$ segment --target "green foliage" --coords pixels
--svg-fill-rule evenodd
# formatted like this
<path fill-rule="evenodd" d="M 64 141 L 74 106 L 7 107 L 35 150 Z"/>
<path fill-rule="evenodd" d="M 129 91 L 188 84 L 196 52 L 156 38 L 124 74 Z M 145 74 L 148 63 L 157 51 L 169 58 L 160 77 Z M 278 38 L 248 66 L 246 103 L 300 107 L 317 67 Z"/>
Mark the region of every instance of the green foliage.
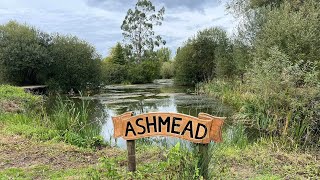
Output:
<path fill-rule="evenodd" d="M 251 67 L 252 57 L 250 54 L 251 52 L 251 48 L 243 43 L 240 39 L 235 39 L 237 40 L 234 40 L 232 48 L 232 56 L 234 65 L 234 69 L 232 70 L 238 78 L 240 78 L 243 82 L 244 80 L 244 75 L 247 70 Z"/>
<path fill-rule="evenodd" d="M 160 72 L 162 78 L 165 79 L 171 78 L 174 77 L 175 70 L 174 66 L 174 62 L 168 61 L 169 62 L 164 62 L 161 67 Z"/>
<path fill-rule="evenodd" d="M 76 90 L 80 90 L 90 87 L 88 88 L 98 87 L 100 79 L 100 59 L 93 47 L 86 42 L 70 36 L 50 35 L 27 25 L 21 24 L 12 21 L 4 25 L 0 26 L 0 67 L 1 71 L 0 76 L 0 81 L 18 85 L 49 84 L 51 89 L 60 89 L 64 91 L 68 91 L 72 88 Z"/>
<path fill-rule="evenodd" d="M 175 59 L 175 68 L 176 66 L 175 82 L 182 85 L 193 85 L 199 82 L 211 79 L 218 76 L 221 77 L 229 77 L 233 75 L 233 69 L 232 56 L 230 56 L 231 49 L 230 44 L 225 31 L 219 28 L 211 28 L 198 32 L 197 36 L 187 41 L 184 46 L 178 49 Z"/>
<path fill-rule="evenodd" d="M 90 45 L 86 42 L 78 39 L 77 37 L 56 35 L 52 41 L 53 43 L 50 48 L 50 54 L 54 60 L 50 68 L 50 81 L 56 82 L 62 90 L 67 91 L 71 89 L 75 90 L 75 91 L 84 89 L 97 87 L 100 83 L 100 67 L 101 63 L 100 58 L 96 53 L 95 49 Z"/>
<path fill-rule="evenodd" d="M 267 15 L 268 19 L 261 29 L 261 31 L 257 37 L 255 45 L 255 57 L 259 59 L 264 60 L 269 57 L 268 54 L 269 54 L 268 49 L 277 46 L 279 50 L 287 55 L 290 61 L 296 63 L 302 60 L 309 62 L 315 62 L 318 66 L 320 61 L 319 57 L 320 51 L 320 33 L 319 31 L 320 27 L 319 20 L 320 15 L 319 2 L 315 2 L 314 0 L 308 0 L 302 5 L 300 7 L 298 11 L 292 11 L 292 5 L 288 2 L 285 3 L 277 9 L 270 11 Z"/>
<path fill-rule="evenodd" d="M 171 50 L 170 49 L 166 47 L 164 47 L 160 48 L 160 49 L 156 51 L 156 55 L 157 59 L 161 62 L 159 63 L 162 63 L 170 61 L 171 54 Z"/>
<path fill-rule="evenodd" d="M 29 93 L 26 93 L 22 88 L 6 85 L 0 85 L 0 112 L 11 111 L 19 111 L 26 112 L 31 111 L 31 110 L 36 112 L 40 110 L 42 106 L 42 97 L 40 96 L 36 96 Z"/>
<path fill-rule="evenodd" d="M 269 58 L 265 61 L 257 60 L 253 62 L 252 67 L 246 74 L 246 84 L 229 83 L 218 81 L 213 82 L 209 85 L 205 85 L 204 90 L 218 96 L 228 103 L 236 107 L 238 112 L 234 117 L 236 123 L 243 123 L 249 127 L 257 129 L 261 134 L 268 135 L 279 136 L 286 139 L 290 139 L 293 144 L 297 143 L 303 146 L 315 146 L 320 140 L 318 135 L 320 131 L 320 124 L 319 120 L 320 110 L 319 104 L 320 86 L 318 79 L 319 73 L 315 64 L 311 62 L 306 62 L 302 61 L 295 64 L 290 61 L 288 56 L 281 52 L 277 48 L 269 49 Z"/>
<path fill-rule="evenodd" d="M 102 62 L 101 73 L 101 78 L 103 83 L 104 81 L 104 84 L 117 84 L 122 83 L 126 81 L 128 76 L 128 72 L 127 68 L 129 68 L 125 65 L 115 64 L 116 63 L 109 62 L 105 60 L 105 61 Z"/>
<path fill-rule="evenodd" d="M 126 51 L 126 48 L 122 48 L 119 42 L 111 51 L 110 55 L 103 60 L 101 64 L 101 79 L 104 84 L 108 84 L 131 83 L 150 83 L 155 79 L 160 77 L 161 58 L 169 58 L 167 53 L 169 52 L 167 48 L 157 52 L 151 51 L 145 51 L 140 63 L 132 62 L 128 59 L 131 59 Z M 115 60 L 115 57 L 120 57 L 125 61 L 120 62 L 117 60 Z M 121 53 L 121 56 L 116 55 Z M 118 53 L 115 52 L 118 51 Z"/>
<path fill-rule="evenodd" d="M 124 65 L 126 64 L 125 53 L 125 52 L 121 44 L 119 43 L 117 43 L 116 46 L 111 49 L 110 60 L 111 62 L 115 64 Z"/>
<path fill-rule="evenodd" d="M 139 64 L 129 64 L 128 67 L 128 74 L 130 75 L 128 78 L 128 79 L 131 83 L 135 83 L 139 84 L 144 83 L 149 83 L 160 76 L 160 63 L 156 61 L 148 60 L 146 60 Z"/>
<path fill-rule="evenodd" d="M 108 179 L 112 178 L 123 179 L 175 179 L 199 179 L 203 178 L 199 174 L 199 169 L 197 166 L 197 155 L 179 143 L 178 143 L 173 147 L 166 150 L 155 146 L 139 144 L 139 146 L 137 149 L 138 157 L 141 152 L 141 156 L 142 160 L 145 156 L 157 157 L 164 152 L 164 159 L 146 160 L 145 158 L 146 163 L 142 162 L 139 163 L 137 169 L 134 173 L 128 172 L 119 166 L 121 164 L 126 161 L 126 156 L 118 156 L 115 158 L 101 158 L 99 166 L 97 168 L 93 168 L 88 171 L 88 178 L 93 179 Z"/>
<path fill-rule="evenodd" d="M 77 106 L 74 102 L 68 99 L 64 101 L 59 97 L 48 115 L 44 110 L 41 96 L 32 95 L 24 92 L 22 88 L 4 85 L 0 85 L 0 113 L 1 111 L 0 119 L 0 123 L 8 123 L 7 129 L 11 132 L 18 134 L 22 134 L 30 138 L 33 138 L 41 140 L 49 140 L 54 139 L 64 141 L 68 143 L 82 147 L 97 147 L 105 145 L 102 138 L 99 135 L 100 131 L 98 123 L 90 120 L 88 108 L 89 104 L 88 102 L 82 101 L 81 105 Z M 22 110 L 18 111 L 8 111 L 13 107 L 12 103 Z"/>
<path fill-rule="evenodd" d="M 13 21 L 11 21 L 6 24 L 0 26 L 0 64 L 1 74 L 3 81 L 18 85 L 31 84 L 42 84 L 46 81 L 48 69 L 46 69 L 52 62 L 52 58 L 49 53 L 48 47 L 50 46 L 51 37 L 47 34 L 27 25 L 23 25 Z"/>
<path fill-rule="evenodd" d="M 320 138 L 316 138 L 320 128 L 319 116 L 320 110 L 315 104 L 318 100 L 320 93 L 319 89 L 320 85 L 318 80 L 319 74 L 317 67 L 314 63 L 306 61 L 301 61 L 297 63 L 292 63 L 287 55 L 281 52 L 278 49 L 272 48 L 269 53 L 269 57 L 267 61 L 259 62 L 254 62 L 252 70 L 247 73 L 248 90 L 255 93 L 259 93 L 259 95 L 255 101 L 248 102 L 247 106 L 244 106 L 241 112 L 245 119 L 250 119 L 255 127 L 261 130 L 291 137 L 298 142 L 309 143 L 319 142 Z"/>
<path fill-rule="evenodd" d="M 88 112 L 89 101 L 81 101 L 80 106 L 77 106 L 75 102 L 68 99 L 62 100 L 59 96 L 52 110 L 47 117 L 47 121 L 48 125 L 54 129 L 58 130 L 66 142 L 69 142 L 78 146 L 85 147 L 95 147 L 103 145 L 103 140 L 99 135 L 100 131 L 98 122 L 91 121 L 89 117 L 89 110 Z"/>
<path fill-rule="evenodd" d="M 135 59 L 136 62 L 140 63 L 145 52 L 146 51 L 153 51 L 154 47 L 165 43 L 161 36 L 154 34 L 153 28 L 162 24 L 163 16 L 165 10 L 163 6 L 157 13 L 151 1 L 147 0 L 138 0 L 136 4 L 135 9 L 129 9 L 125 18 L 121 26 L 123 33 L 124 38 L 127 42 L 127 47 L 131 50 L 131 54 Z"/>

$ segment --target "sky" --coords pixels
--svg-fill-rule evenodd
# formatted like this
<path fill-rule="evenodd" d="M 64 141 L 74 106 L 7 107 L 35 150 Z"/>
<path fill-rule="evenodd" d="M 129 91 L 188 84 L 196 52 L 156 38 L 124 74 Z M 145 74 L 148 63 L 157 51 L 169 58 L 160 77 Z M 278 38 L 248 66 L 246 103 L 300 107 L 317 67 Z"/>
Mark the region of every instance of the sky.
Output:
<path fill-rule="evenodd" d="M 91 44 L 96 47 L 98 53 L 105 57 L 117 42 L 122 42 L 123 39 L 120 27 L 125 16 L 129 8 L 134 8 L 136 0 L 0 0 L 0 24 L 4 24 L 11 20 L 15 20 L 21 23 L 26 23 L 36 27 L 43 31 L 50 33 L 58 33 L 68 35 L 74 35 L 89 42 Z M 235 27 L 236 22 L 231 15 L 226 12 L 224 0 L 213 0 L 151 0 L 158 10 L 164 5 L 165 11 L 164 20 L 162 25 L 154 29 L 156 33 L 162 36 L 167 43 L 165 47 L 169 47 L 173 52 L 180 46 L 190 37 L 194 35 L 200 30 L 206 28 L 215 26 L 223 28 L 231 35 Z"/>

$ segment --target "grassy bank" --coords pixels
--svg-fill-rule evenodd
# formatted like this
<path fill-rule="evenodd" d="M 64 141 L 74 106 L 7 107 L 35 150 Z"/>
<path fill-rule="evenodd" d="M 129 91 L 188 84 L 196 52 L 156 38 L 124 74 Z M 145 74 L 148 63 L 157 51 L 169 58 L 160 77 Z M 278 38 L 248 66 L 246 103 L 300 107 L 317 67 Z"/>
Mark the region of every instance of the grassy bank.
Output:
<path fill-rule="evenodd" d="M 28 94 L 14 87 L 1 86 L 0 102 L 5 105 L 1 105 L 0 124 L 0 179 L 200 179 L 198 163 L 197 148 L 186 148 L 182 142 L 170 148 L 156 146 L 148 144 L 143 141 L 137 141 L 137 173 L 130 173 L 126 172 L 126 151 L 115 147 L 96 145 L 101 141 L 96 139 L 98 131 L 90 129 L 82 132 L 74 122 L 86 122 L 87 118 L 85 110 L 71 108 L 70 102 L 59 101 L 60 105 L 56 104 L 59 110 L 49 115 L 41 108 L 34 108 L 42 105 L 41 97 Z M 303 150 L 299 148 L 290 148 L 278 139 L 262 138 L 254 142 L 250 142 L 243 126 L 236 126 L 223 132 L 224 142 L 220 144 L 211 144 L 210 149 L 211 160 L 209 166 L 210 178 L 215 179 L 281 179 L 286 178 L 291 179 L 316 178 L 320 177 L 320 170 L 319 152 Z M 8 103 L 13 105 L 8 108 Z M 67 118 L 67 123 L 62 119 Z"/>
<path fill-rule="evenodd" d="M 126 172 L 126 151 L 120 149 L 108 147 L 100 150 L 96 150 L 85 148 L 81 148 L 54 140 L 41 141 L 27 136 L 23 133 L 16 134 L 14 131 L 4 130 L 5 126 L 1 126 L 0 144 L 1 162 L 0 179 L 107 179 L 199 179 L 197 164 L 197 159 L 182 147 L 176 146 L 168 150 L 162 148 L 149 145 L 137 144 L 137 151 L 138 171 L 133 174 Z M 235 138 L 228 139 L 227 133 L 225 133 L 225 143 L 211 147 L 210 175 L 212 179 L 218 178 L 223 179 L 301 179 L 312 178 L 317 179 L 320 175 L 320 161 L 319 153 L 313 152 L 304 152 L 298 149 L 290 150 L 283 146 L 279 146 L 281 143 L 268 139 L 261 140 L 254 143 L 241 142 Z"/>
<path fill-rule="evenodd" d="M 69 100 L 62 100 L 60 97 L 50 108 L 50 113 L 45 109 L 43 97 L 29 94 L 30 93 L 25 93 L 23 89 L 17 87 L 2 85 L 0 88 L 0 104 L 2 105 L 0 109 L 1 114 L 0 117 L 0 122 L 6 125 L 5 130 L 17 133 L 22 133 L 29 137 L 41 140 L 45 140 L 56 139 L 74 145 L 82 147 L 95 147 L 105 145 L 102 141 L 102 137 L 99 136 L 100 128 L 95 122 L 89 121 L 88 102 L 82 102 L 81 106 L 76 106 L 74 102 Z"/>
<path fill-rule="evenodd" d="M 272 78 L 270 81 L 256 82 L 249 81 L 245 84 L 237 81 L 220 81 L 218 80 L 203 84 L 199 86 L 199 92 L 205 93 L 214 96 L 233 107 L 236 113 L 231 118 L 235 124 L 242 124 L 249 128 L 257 130 L 261 137 L 268 137 L 281 138 L 289 146 L 298 146 L 301 148 L 307 148 L 320 149 L 320 102 L 320 96 L 319 85 L 311 86 L 305 85 L 302 87 L 286 82 L 273 83 Z"/>

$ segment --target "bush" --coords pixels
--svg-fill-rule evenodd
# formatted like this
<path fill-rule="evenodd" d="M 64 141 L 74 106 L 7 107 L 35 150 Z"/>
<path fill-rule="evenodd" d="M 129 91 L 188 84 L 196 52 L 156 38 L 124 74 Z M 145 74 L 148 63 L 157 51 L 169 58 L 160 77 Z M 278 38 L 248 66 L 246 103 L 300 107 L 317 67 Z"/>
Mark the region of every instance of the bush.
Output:
<path fill-rule="evenodd" d="M 34 28 L 24 24 L 20 24 L 16 22 L 11 21 L 4 25 L 0 25 L 0 82 L 5 82 L 16 85 L 24 85 L 45 84 L 53 86 L 48 88 L 53 89 L 60 89 L 65 92 L 71 89 L 78 90 L 82 90 L 86 88 L 94 88 L 100 85 L 100 56 L 96 53 L 95 48 L 86 42 L 72 36 L 50 35 Z"/>
<path fill-rule="evenodd" d="M 243 123 L 248 127 L 257 129 L 264 135 L 278 136 L 290 139 L 290 142 L 299 143 L 302 145 L 315 145 L 320 142 L 319 134 L 320 132 L 320 84 L 318 80 L 319 73 L 315 64 L 311 62 L 300 61 L 299 63 L 292 63 L 287 55 L 281 52 L 276 48 L 269 49 L 268 59 L 264 61 L 256 60 L 252 63 L 252 68 L 246 74 L 245 84 L 221 81 L 213 81 L 202 86 L 202 90 L 218 96 L 227 103 L 233 105 L 238 112 L 234 116 L 235 122 L 239 123 Z"/>
<path fill-rule="evenodd" d="M 105 85 L 106 84 L 116 84 L 123 83 L 127 78 L 127 67 L 124 65 L 116 64 L 111 62 L 105 61 L 103 62 L 102 63 L 102 67 L 101 78 Z"/>
<path fill-rule="evenodd" d="M 317 134 L 320 130 L 320 123 L 319 121 L 320 107 L 314 104 L 319 101 L 320 95 L 320 84 L 318 80 L 319 73 L 315 64 L 307 61 L 300 61 L 294 64 L 287 55 L 281 52 L 276 47 L 269 50 L 268 59 L 264 61 L 254 61 L 252 69 L 246 74 L 247 78 L 247 86 L 249 91 L 255 93 L 257 96 L 252 101 L 247 101 L 240 112 L 242 118 L 258 129 L 273 134 L 279 134 L 290 137 L 298 142 L 309 143 L 320 140 Z"/>
<path fill-rule="evenodd" d="M 158 61 L 146 60 L 138 64 L 129 64 L 128 67 L 128 73 L 129 75 L 128 80 L 132 83 L 140 84 L 145 83 L 151 83 L 154 79 L 159 78 L 160 74 L 160 64 Z"/>
<path fill-rule="evenodd" d="M 36 84 L 42 84 L 45 82 L 49 68 L 48 68 L 52 61 L 49 51 L 48 47 L 50 46 L 51 37 L 47 34 L 38 30 L 33 27 L 15 22 L 11 21 L 4 25 L 0 25 L 0 77 L 7 82 L 17 85 Z"/>
<path fill-rule="evenodd" d="M 160 73 L 162 78 L 164 79 L 168 79 L 173 77 L 174 75 L 174 63 L 169 61 L 168 62 L 164 62 L 161 67 Z"/>
<path fill-rule="evenodd" d="M 302 60 L 310 62 L 314 62 L 319 66 L 320 58 L 319 60 L 320 48 L 320 22 L 319 24 L 320 9 L 319 2 L 314 0 L 306 0 L 297 8 L 293 5 L 291 1 L 284 1 L 284 4 L 279 7 L 272 10 L 267 13 L 267 21 L 262 27 L 260 32 L 259 32 L 254 45 L 255 51 L 255 57 L 265 61 L 269 54 L 268 50 L 276 45 L 279 50 L 287 55 L 290 61 L 295 63 Z"/>
<path fill-rule="evenodd" d="M 88 88 L 94 88 L 100 85 L 101 66 L 101 62 L 100 58 L 96 53 L 95 48 L 86 42 L 81 40 L 76 37 L 70 36 L 62 36 L 56 35 L 53 39 L 52 45 L 50 47 L 50 54 L 54 61 L 48 70 L 50 79 L 46 82 L 50 82 L 52 84 L 56 84 L 65 92 L 70 90 L 79 91 Z"/>
<path fill-rule="evenodd" d="M 223 29 L 219 28 L 211 28 L 198 32 L 197 36 L 188 40 L 185 45 L 177 50 L 177 54 L 175 58 L 175 67 L 176 71 L 175 76 L 175 83 L 182 85 L 194 85 L 200 82 L 206 81 L 216 77 L 231 77 L 234 73 L 234 67 L 232 60 L 231 52 L 229 52 L 231 49 L 228 38 L 226 33 Z"/>

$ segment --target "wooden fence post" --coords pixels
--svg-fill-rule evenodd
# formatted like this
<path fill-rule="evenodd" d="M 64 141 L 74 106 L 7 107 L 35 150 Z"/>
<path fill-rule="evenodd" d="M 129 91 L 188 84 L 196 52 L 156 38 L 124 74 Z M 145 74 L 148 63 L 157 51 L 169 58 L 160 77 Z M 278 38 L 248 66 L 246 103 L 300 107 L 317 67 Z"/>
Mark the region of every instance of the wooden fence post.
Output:
<path fill-rule="evenodd" d="M 136 163 L 135 148 L 135 140 L 127 140 L 126 143 L 127 143 L 128 159 L 128 171 L 132 172 L 136 171 Z"/>
<path fill-rule="evenodd" d="M 202 175 L 205 180 L 209 179 L 208 172 L 209 160 L 210 162 L 209 155 L 209 144 L 199 144 L 199 149 L 200 157 L 198 166 L 200 169 L 200 175 Z"/>

